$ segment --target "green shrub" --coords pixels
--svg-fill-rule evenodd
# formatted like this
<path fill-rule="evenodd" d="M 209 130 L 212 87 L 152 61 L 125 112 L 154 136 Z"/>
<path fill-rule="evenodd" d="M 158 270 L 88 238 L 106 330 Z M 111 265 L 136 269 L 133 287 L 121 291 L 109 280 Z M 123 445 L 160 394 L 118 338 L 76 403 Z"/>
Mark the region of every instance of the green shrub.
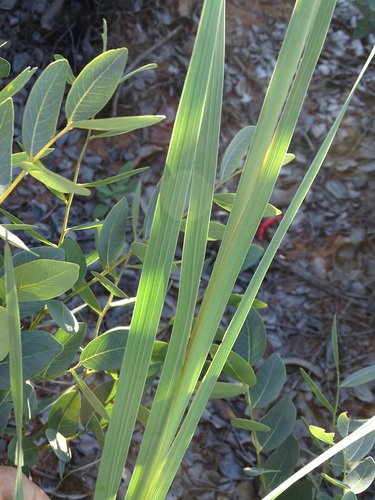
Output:
<path fill-rule="evenodd" d="M 276 486 L 265 498 L 269 500 L 296 481 L 296 475 L 281 483 L 292 474 L 298 461 L 298 450 L 292 433 L 297 412 L 290 398 L 274 403 L 285 381 L 285 367 L 279 355 L 270 356 L 259 369 L 253 370 L 264 354 L 265 329 L 257 309 L 265 305 L 255 298 L 280 243 L 317 174 L 372 53 L 263 255 L 252 243 L 262 217 L 279 213 L 268 201 L 282 165 L 293 159 L 287 152 L 304 98 L 328 29 L 335 1 L 297 1 L 256 128 L 246 127 L 231 141 L 220 168 L 220 179 L 216 185 L 217 158 L 224 70 L 224 1 L 206 0 L 170 143 L 164 174 L 150 201 L 143 223 L 140 219 L 140 182 L 135 189 L 130 208 L 125 197 L 118 199 L 102 221 L 86 221 L 69 228 L 69 215 L 75 196 L 89 196 L 93 188 L 114 185 L 142 170 L 126 170 L 114 177 L 82 184 L 78 182 L 81 160 L 91 141 L 159 123 L 161 116 L 95 118 L 129 74 L 124 76 L 127 49 L 106 50 L 106 29 L 103 34 L 103 51 L 75 77 L 66 59 L 60 57 L 44 69 L 32 87 L 23 114 L 21 151 L 13 153 L 13 95 L 27 83 L 35 71 L 27 68 L 0 92 L 0 202 L 4 201 L 28 175 L 45 185 L 66 209 L 58 241 L 50 241 L 13 214 L 0 210 L 11 222 L 0 226 L 0 235 L 5 241 L 3 266 L 0 277 L 0 347 L 0 427 L 4 433 L 15 434 L 8 451 L 10 460 L 20 467 L 33 465 L 38 449 L 34 438 L 44 436 L 42 447 L 50 446 L 58 457 L 60 476 L 71 457 L 69 442 L 82 426 L 85 432 L 93 431 L 103 452 L 95 492 L 95 500 L 112 500 L 116 497 L 137 417 L 146 429 L 126 499 L 164 499 L 209 398 L 245 394 L 252 414 L 254 408 L 274 404 L 259 423 L 252 418 L 235 423 L 252 431 L 259 466 L 246 473 L 260 475 L 265 493 Z M 362 438 L 365 443 L 352 476 L 371 483 L 374 471 L 373 459 L 365 457 L 374 427 L 374 418 L 348 436 L 352 422 L 324 397 L 306 373 L 302 375 L 322 404 L 332 413 L 333 430 L 338 429 L 344 439 L 333 445 L 332 435 L 309 425 L 313 440 L 324 453 L 309 464 L 313 469 Z M 71 180 L 59 175 L 46 166 L 57 140 L 77 127 L 88 131 Z M 175 315 L 168 320 L 172 330 L 169 344 L 156 340 L 163 305 L 172 270 L 180 267 L 179 295 Z M 335 470 L 344 470 L 341 484 L 325 466 L 325 477 L 343 490 L 345 500 L 356 498 L 348 467 L 354 458 L 336 459 Z M 203 299 L 199 291 L 207 243 L 211 238 L 222 241 Z M 112 307 L 134 307 L 131 324 L 102 332 L 103 318 Z M 63 376 L 70 378 L 70 387 L 46 401 L 39 398 L 34 386 Z M 98 315 L 92 340 L 87 338 L 88 323 L 78 321 L 70 299 L 79 297 L 83 314 L 90 309 Z M 231 293 L 239 272 L 262 257 L 243 296 Z M 136 297 L 127 295 L 121 279 L 128 266 L 141 270 Z M 94 250 L 86 255 L 68 232 L 92 229 Z M 293 498 L 306 494 L 323 499 L 319 482 L 293 484 Z M 25 419 L 37 419 L 39 411 L 49 409 L 48 419 L 35 435 L 26 435 Z M 373 367 L 358 373 L 338 384 L 361 383 L 375 378 Z M 235 174 L 240 176 L 237 193 L 217 193 L 217 189 Z M 229 213 L 225 225 L 210 220 L 213 201 Z M 156 377 L 160 378 L 151 408 L 142 405 L 145 391 Z M 236 308 L 227 330 L 219 330 L 219 323 L 229 303 Z M 91 389 L 86 378 L 98 372 L 106 374 L 106 381 Z M 108 291 L 105 304 L 100 304 L 91 288 L 95 283 Z M 30 247 L 14 233 L 22 229 L 36 240 L 38 246 Z M 174 262 L 179 233 L 184 232 L 182 262 Z M 333 327 L 332 340 L 339 375 L 337 336 Z M 63 107 L 67 123 L 59 131 L 55 130 Z M 222 372 L 235 379 L 236 383 L 216 381 Z M 7 425 L 13 409 L 17 429 Z M 2 77 L 9 73 L 9 64 L 1 62 Z M 14 497 L 23 498 L 20 479 Z M 287 452 L 288 470 L 284 470 L 282 460 Z M 260 452 L 272 453 L 264 462 Z M 11 245 L 21 250 L 12 256 Z M 237 166 L 246 155 L 242 170 Z M 302 468 L 297 479 L 308 473 Z M 125 241 L 131 249 L 124 253 Z"/>

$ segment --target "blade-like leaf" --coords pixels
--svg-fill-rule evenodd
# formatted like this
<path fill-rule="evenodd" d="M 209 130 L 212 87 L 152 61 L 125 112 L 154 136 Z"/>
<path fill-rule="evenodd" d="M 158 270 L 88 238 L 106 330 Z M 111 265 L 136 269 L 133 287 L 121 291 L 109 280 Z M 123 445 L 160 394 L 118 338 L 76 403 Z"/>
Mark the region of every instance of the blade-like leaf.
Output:
<path fill-rule="evenodd" d="M 246 429 L 250 431 L 261 432 L 268 432 L 271 430 L 268 426 L 252 420 L 245 419 L 239 418 L 234 418 L 236 419 L 231 419 L 231 424 L 236 427 Z"/>
<path fill-rule="evenodd" d="M 8 329 L 5 327 L 0 329 L 0 361 L 4 359 L 8 354 L 9 352 L 9 342 Z M 0 325 L 7 325 L 8 319 L 8 313 L 7 311 L 4 307 L 0 307 Z"/>
<path fill-rule="evenodd" d="M 87 65 L 76 78 L 72 85 L 67 97 L 65 109 L 66 115 L 70 122 L 77 121 L 86 120 L 94 116 L 105 106 L 112 96 L 124 71 L 127 58 L 127 49 L 123 48 L 122 49 L 110 50 L 98 56 Z"/>
<path fill-rule="evenodd" d="M 89 403 L 96 412 L 104 419 L 109 420 L 109 416 L 106 411 L 102 404 L 93 392 L 81 378 L 73 371 L 71 372 L 78 386 Z"/>
<path fill-rule="evenodd" d="M 118 181 L 126 179 L 132 176 L 140 173 L 148 169 L 148 167 L 142 167 L 144 168 L 139 168 L 113 176 L 105 178 L 100 180 L 82 184 L 82 186 L 89 187 L 95 187 L 102 186 L 117 182 Z"/>
<path fill-rule="evenodd" d="M 129 297 L 119 288 L 111 281 L 109 279 L 94 271 L 91 271 L 91 274 L 98 279 L 99 282 L 111 293 L 115 296 L 121 298 L 128 299 Z"/>
<path fill-rule="evenodd" d="M 68 64 L 65 58 L 52 63 L 45 68 L 34 85 L 29 95 L 25 108 L 22 124 L 22 141 L 27 152 L 31 158 L 35 157 L 50 141 L 53 137 L 55 133 L 66 82 L 68 68 Z"/>
<path fill-rule="evenodd" d="M 126 133 L 153 125 L 165 119 L 165 116 L 161 115 L 150 116 L 144 115 L 145 116 L 122 117 L 108 118 L 87 120 L 73 121 L 71 124 L 72 127 L 77 128 L 93 130 L 104 130 L 108 132 L 92 136 L 91 138 L 106 137 L 118 135 Z"/>
<path fill-rule="evenodd" d="M 11 169 L 11 159 L 14 124 L 14 118 L 13 103 L 12 99 L 9 98 L 0 104 L 0 156 L 1 160 L 0 169 L 0 196 L 2 196 L 10 185 L 12 180 Z"/>
<path fill-rule="evenodd" d="M 6 240 L 11 244 L 26 251 L 30 252 L 30 251 L 26 245 L 20 238 L 4 227 L 4 226 L 0 225 L 0 238 Z"/>
<path fill-rule="evenodd" d="M 302 369 L 304 368 L 300 368 L 300 371 L 305 381 L 316 396 L 323 405 L 334 415 L 335 411 L 333 407 L 326 398 L 321 391 L 313 381 L 309 375 Z"/>
<path fill-rule="evenodd" d="M 44 184 L 48 187 L 54 189 L 59 192 L 64 193 L 72 193 L 84 196 L 90 195 L 90 190 L 80 185 L 74 183 L 68 179 L 49 170 L 45 167 L 39 162 L 35 163 L 27 162 L 23 162 L 18 166 L 20 166 L 35 178 Z"/>
<path fill-rule="evenodd" d="M 121 254 L 123 250 L 125 242 L 125 234 L 128 211 L 128 206 L 125 196 L 113 207 L 105 219 L 101 230 L 97 247 L 100 259 L 105 266 L 108 267 L 114 263 Z"/>

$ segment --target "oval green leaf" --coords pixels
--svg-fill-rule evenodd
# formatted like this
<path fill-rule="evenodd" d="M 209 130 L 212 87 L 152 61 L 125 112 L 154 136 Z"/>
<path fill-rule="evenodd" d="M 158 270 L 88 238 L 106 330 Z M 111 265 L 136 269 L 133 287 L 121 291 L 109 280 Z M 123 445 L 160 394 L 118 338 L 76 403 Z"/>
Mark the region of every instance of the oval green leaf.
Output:
<path fill-rule="evenodd" d="M 228 179 L 235 171 L 238 168 L 241 161 L 244 157 L 251 143 L 255 129 L 255 126 L 246 126 L 237 133 L 232 140 L 229 145 L 224 155 L 221 166 L 220 171 L 220 179 L 223 180 Z"/>
<path fill-rule="evenodd" d="M 64 463 L 68 463 L 71 458 L 71 452 L 67 441 L 65 437 L 60 433 L 54 429 L 47 428 L 45 432 L 47 438 L 50 444 L 52 449 L 60 461 Z"/>
<path fill-rule="evenodd" d="M 296 419 L 296 409 L 291 399 L 289 398 L 284 398 L 275 405 L 259 422 L 270 427 L 271 431 L 268 433 L 263 433 L 257 436 L 260 447 L 262 451 L 271 451 L 280 446 L 291 433 L 294 427 Z"/>
<path fill-rule="evenodd" d="M 235 380 L 249 387 L 254 386 L 256 382 L 256 377 L 254 372 L 252 368 L 242 357 L 235 353 L 236 352 L 231 351 L 223 368 L 223 372 Z M 213 358 L 219 346 L 214 343 L 211 347 L 210 353 Z"/>
<path fill-rule="evenodd" d="M 53 336 L 43 331 L 21 331 L 22 355 L 22 362 L 23 380 L 28 380 L 34 377 L 43 371 L 56 356 L 61 352 L 62 348 L 61 344 L 54 339 Z M 2 361 L 0 363 L 0 389 L 5 389 L 10 386 L 9 365 L 9 357 L 7 357 Z"/>
<path fill-rule="evenodd" d="M 264 353 L 266 345 L 266 330 L 262 318 L 255 308 L 252 307 L 242 327 L 233 347 L 233 351 L 235 352 L 245 359 L 249 364 L 253 366 L 259 362 Z"/>
<path fill-rule="evenodd" d="M 15 268 L 14 272 L 19 302 L 46 300 L 57 297 L 65 292 L 73 286 L 77 279 L 79 268 L 77 264 L 46 259 L 42 259 L 26 263 Z M 4 276 L 0 280 L 0 297 L 5 289 Z"/>
<path fill-rule="evenodd" d="M 79 328 L 78 322 L 73 314 L 64 303 L 58 300 L 50 300 L 46 303 L 50 314 L 58 326 L 68 333 L 72 334 L 77 332 Z"/>
<path fill-rule="evenodd" d="M 90 342 L 84 349 L 81 354 L 80 360 L 84 367 L 94 370 L 115 370 L 120 368 L 124 354 L 129 328 L 119 327 L 106 332 Z"/>
<path fill-rule="evenodd" d="M 114 50 L 110 50 L 101 54 L 91 61 L 80 73 L 74 81 L 67 97 L 65 110 L 69 122 L 86 120 L 96 115 L 109 101 L 116 89 L 120 79 L 124 71 L 127 59 L 127 49 L 121 48 Z"/>
<path fill-rule="evenodd" d="M 125 234 L 128 211 L 128 204 L 124 196 L 110 211 L 104 221 L 100 234 L 97 248 L 100 259 L 105 267 L 108 267 L 114 263 L 121 254 L 123 250 L 125 242 Z"/>
<path fill-rule="evenodd" d="M 251 399 L 254 408 L 262 408 L 266 406 L 278 397 L 286 379 L 286 371 L 284 363 L 278 354 L 274 353 L 268 357 L 257 372 L 257 383 L 251 390 Z"/>
<path fill-rule="evenodd" d="M 79 391 L 74 390 L 61 395 L 52 406 L 49 414 L 47 423 L 48 427 L 60 433 L 67 439 L 77 433 L 80 418 L 81 400 Z"/>
<path fill-rule="evenodd" d="M 62 345 L 62 350 L 53 360 L 48 367 L 44 375 L 47 377 L 53 375 L 61 373 L 68 369 L 73 361 L 86 334 L 87 326 L 85 323 L 79 323 L 79 328 L 76 333 L 70 334 L 60 328 L 54 335 L 54 339 Z"/>
<path fill-rule="evenodd" d="M 273 489 L 291 476 L 297 464 L 299 457 L 299 448 L 298 441 L 291 433 L 284 441 L 270 456 L 263 464 L 264 467 L 268 469 L 278 470 L 279 471 L 272 474 L 266 474 L 265 479 L 268 488 Z M 267 435 L 262 433 L 263 434 L 257 435 L 258 438 Z"/>
<path fill-rule="evenodd" d="M 356 494 L 362 493 L 363 491 L 367 490 L 375 478 L 375 460 L 371 457 L 367 457 L 364 461 L 360 462 L 357 466 L 348 473 L 346 478 L 346 482 L 349 486 L 352 492 Z"/>

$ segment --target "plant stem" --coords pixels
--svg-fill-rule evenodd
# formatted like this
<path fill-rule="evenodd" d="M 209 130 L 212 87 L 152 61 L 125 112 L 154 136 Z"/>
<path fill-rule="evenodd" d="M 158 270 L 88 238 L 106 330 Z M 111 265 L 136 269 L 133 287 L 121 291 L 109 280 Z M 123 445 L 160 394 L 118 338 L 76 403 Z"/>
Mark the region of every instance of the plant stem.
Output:
<path fill-rule="evenodd" d="M 260 469 L 262 467 L 262 463 L 261 459 L 259 441 L 258 443 L 257 435 L 255 431 L 253 431 L 252 434 L 253 446 L 254 444 L 257 460 L 257 464 Z M 250 417 L 251 420 L 254 420 L 253 409 L 251 401 L 250 392 L 249 388 L 247 385 L 245 396 L 247 403 L 249 407 Z M 268 488 L 265 480 L 264 473 L 259 476 L 265 495 L 268 491 Z"/>

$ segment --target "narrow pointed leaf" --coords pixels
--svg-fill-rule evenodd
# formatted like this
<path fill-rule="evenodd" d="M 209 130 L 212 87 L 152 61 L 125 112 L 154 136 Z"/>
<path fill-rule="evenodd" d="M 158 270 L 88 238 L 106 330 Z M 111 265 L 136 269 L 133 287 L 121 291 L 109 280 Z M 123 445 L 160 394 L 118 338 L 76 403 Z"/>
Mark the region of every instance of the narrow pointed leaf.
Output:
<path fill-rule="evenodd" d="M 3 226 L 1 224 L 0 226 L 0 238 L 6 240 L 11 244 L 26 251 L 30 252 L 30 251 L 26 245 L 18 236 L 14 234 Z"/>
<path fill-rule="evenodd" d="M 71 127 L 92 130 L 105 130 L 105 133 L 94 135 L 90 138 L 106 137 L 118 135 L 126 133 L 153 125 L 165 119 L 165 116 L 159 115 L 151 116 L 143 115 L 145 116 L 122 117 L 108 118 L 87 120 L 75 121 L 71 123 Z"/>
<path fill-rule="evenodd" d="M 38 68 L 32 68 L 28 67 L 0 91 L 0 103 L 4 102 L 8 98 L 13 96 L 24 87 L 29 80 L 33 75 Z"/>
<path fill-rule="evenodd" d="M 0 156 L 1 160 L 0 167 L 0 196 L 2 196 L 10 185 L 11 184 L 12 176 L 11 158 L 13 137 L 14 123 L 14 116 L 13 103 L 12 99 L 9 98 L 0 104 Z"/>
<path fill-rule="evenodd" d="M 54 189 L 59 192 L 64 193 L 73 193 L 79 195 L 86 196 L 90 196 L 90 190 L 78 184 L 76 184 L 68 179 L 49 170 L 45 167 L 39 162 L 35 163 L 27 162 L 23 162 L 19 165 L 31 175 L 38 180 L 48 187 Z"/>
<path fill-rule="evenodd" d="M 72 370 L 71 373 L 76 381 L 78 386 L 89 403 L 96 412 L 104 419 L 109 420 L 109 416 L 106 411 L 102 404 L 93 392 L 81 378 Z"/>
<path fill-rule="evenodd" d="M 79 272 L 76 284 L 80 281 L 84 279 L 87 269 L 86 260 L 81 248 L 77 241 L 69 236 L 64 239 L 64 240 L 60 247 L 64 250 L 65 254 L 65 261 L 77 264 L 79 267 Z"/>
<path fill-rule="evenodd" d="M 342 387 L 354 387 L 360 385 L 365 384 L 374 380 L 375 380 L 375 365 L 374 365 L 358 370 L 347 377 L 344 380 L 340 385 Z"/>
<path fill-rule="evenodd" d="M 68 69 L 68 65 L 66 59 L 62 59 L 52 63 L 45 68 L 35 83 L 29 95 L 25 108 L 22 124 L 22 141 L 28 154 L 32 157 L 36 156 L 53 137 L 55 133 L 61 105 L 66 83 L 66 78 Z"/>
<path fill-rule="evenodd" d="M 8 329 L 5 327 L 0 329 L 0 361 L 2 360 L 8 355 L 9 351 L 9 340 Z M 0 306 L 0 325 L 7 325 L 8 321 L 8 314 L 7 310 L 3 307 Z"/>
<path fill-rule="evenodd" d="M 268 426 L 255 421 L 246 419 L 238 418 L 233 418 L 235 419 L 231 419 L 231 424 L 236 427 L 246 429 L 250 431 L 261 432 L 268 432 L 272 429 Z"/>
<path fill-rule="evenodd" d="M 323 405 L 334 415 L 335 411 L 333 407 L 326 398 L 321 391 L 313 381 L 309 375 L 302 369 L 304 368 L 300 368 L 300 371 L 305 381 L 308 385 L 312 391 Z"/>
<path fill-rule="evenodd" d="M 91 271 L 91 274 L 98 279 L 99 282 L 111 293 L 115 296 L 121 298 L 128 299 L 129 297 L 119 288 L 111 281 L 107 278 L 99 273 L 95 272 L 96 271 Z"/>
<path fill-rule="evenodd" d="M 144 168 L 139 168 L 113 176 L 105 178 L 100 180 L 82 184 L 82 186 L 87 187 L 95 187 L 102 186 L 114 183 L 118 181 L 126 179 L 132 176 L 140 173 L 148 169 L 148 167 L 142 167 Z"/>
<path fill-rule="evenodd" d="M 86 120 L 94 116 L 105 106 L 112 96 L 124 71 L 127 58 L 127 49 L 123 48 L 122 49 L 110 50 L 98 56 L 87 65 L 76 78 L 72 85 L 67 97 L 65 109 L 66 115 L 70 122 L 77 121 Z"/>

